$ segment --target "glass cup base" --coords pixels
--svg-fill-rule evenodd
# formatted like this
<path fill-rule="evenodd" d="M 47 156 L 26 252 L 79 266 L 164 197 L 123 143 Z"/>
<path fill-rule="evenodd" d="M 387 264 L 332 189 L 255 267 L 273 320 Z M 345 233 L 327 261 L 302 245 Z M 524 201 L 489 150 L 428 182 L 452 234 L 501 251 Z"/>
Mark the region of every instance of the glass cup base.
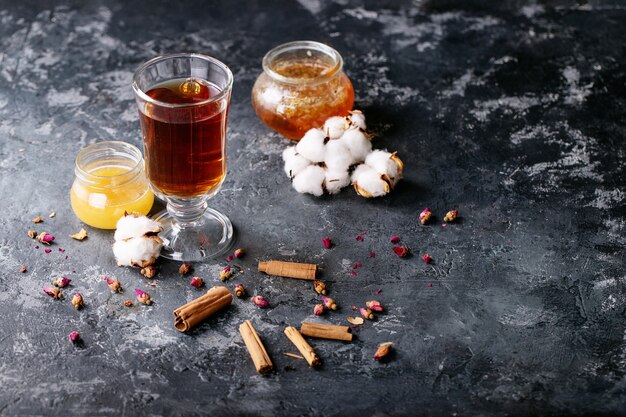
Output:
<path fill-rule="evenodd" d="M 207 208 L 203 215 L 191 225 L 182 228 L 174 222 L 173 216 L 166 211 L 159 212 L 153 218 L 162 224 L 163 230 L 159 235 L 164 243 L 161 253 L 161 257 L 179 261 L 200 261 L 219 256 L 224 254 L 232 248 L 234 231 L 231 221 L 223 214 L 211 208 Z"/>

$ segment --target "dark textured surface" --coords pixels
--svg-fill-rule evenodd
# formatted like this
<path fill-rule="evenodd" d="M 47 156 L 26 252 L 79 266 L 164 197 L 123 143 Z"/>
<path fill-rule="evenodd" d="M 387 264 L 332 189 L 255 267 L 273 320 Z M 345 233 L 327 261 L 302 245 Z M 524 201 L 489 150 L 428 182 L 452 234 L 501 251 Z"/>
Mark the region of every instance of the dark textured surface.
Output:
<path fill-rule="evenodd" d="M 75 2 L 64 5 L 45 2 L 0 0 L 0 223 L 0 415 L 107 416 L 161 415 L 360 416 L 446 415 L 626 415 L 626 293 L 624 273 L 625 218 L 626 10 L 617 2 L 555 2 L 548 7 L 522 1 L 494 2 L 457 0 L 348 4 L 344 1 L 258 2 Z M 159 53 L 196 50 L 221 58 L 236 74 L 228 137 L 229 173 L 221 193 L 210 203 L 230 216 L 249 255 L 239 263 L 246 272 L 228 282 L 229 288 L 240 282 L 268 299 L 273 307 L 263 310 L 238 299 L 229 310 L 185 336 L 173 328 L 172 310 L 199 294 L 175 273 L 177 265 L 162 261 L 154 289 L 135 271 L 116 267 L 110 249 L 113 234 L 89 228 L 90 239 L 78 243 L 67 236 L 82 227 L 69 208 L 68 195 L 76 152 L 96 140 L 119 139 L 140 145 L 140 131 L 130 87 L 131 72 L 142 62 Z M 357 102 L 377 135 L 375 146 L 397 150 L 406 163 L 406 178 L 390 197 L 367 202 L 348 189 L 331 199 L 297 195 L 282 172 L 280 153 L 287 143 L 260 123 L 251 109 L 249 94 L 264 53 L 276 44 L 297 39 L 316 39 L 332 44 L 342 53 L 357 92 Z M 343 324 L 353 305 L 361 305 L 376 292 L 388 311 L 357 330 L 354 344 L 312 341 L 325 364 L 317 371 L 281 353 L 295 351 L 281 331 L 310 317 L 316 296 L 307 282 L 262 276 L 254 272 L 255 260 L 271 258 L 318 262 L 341 309 L 324 319 Z M 265 377 L 257 376 L 236 327 L 249 317 L 265 340 L 278 372 Z M 61 273 L 73 279 L 71 293 L 79 289 L 88 305 L 81 313 L 44 295 L 42 287 Z M 25 234 L 37 214 L 46 218 L 38 228 L 58 236 L 52 253 L 44 254 Z M 435 262 L 426 266 L 417 255 L 401 261 L 390 250 L 389 236 L 396 234 L 418 254 L 429 251 Z M 149 290 L 157 304 L 126 309 L 121 304 L 136 287 Z M 381 365 L 370 358 L 378 342 L 396 343 L 396 355 Z M 216 260 L 195 267 L 212 286 L 224 261 Z M 113 295 L 101 280 L 103 273 L 121 279 L 127 294 Z M 441 216 L 450 208 L 459 208 L 462 220 L 442 229 Z M 438 217 L 429 227 L 418 225 L 417 214 L 427 205 Z M 76 349 L 66 338 L 71 330 L 81 331 L 85 345 Z M 325 251 L 319 239 L 330 235 L 337 246 Z M 22 263 L 30 269 L 25 275 L 17 272 Z M 352 264 L 363 263 L 353 277 Z"/>

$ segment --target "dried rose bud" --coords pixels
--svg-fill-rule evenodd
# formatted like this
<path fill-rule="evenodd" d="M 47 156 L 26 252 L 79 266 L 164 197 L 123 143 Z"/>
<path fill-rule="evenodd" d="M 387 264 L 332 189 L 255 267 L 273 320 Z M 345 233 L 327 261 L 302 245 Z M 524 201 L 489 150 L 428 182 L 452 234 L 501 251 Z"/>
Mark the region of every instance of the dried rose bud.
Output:
<path fill-rule="evenodd" d="M 143 304 L 147 305 L 151 305 L 152 301 L 149 293 L 143 291 L 139 289 L 135 289 L 136 297 L 137 301 Z"/>
<path fill-rule="evenodd" d="M 427 253 L 422 256 L 423 263 L 424 261 L 427 264 L 431 262 L 433 258 Z"/>
<path fill-rule="evenodd" d="M 230 266 L 226 266 L 220 273 L 219 275 L 222 282 L 225 281 L 230 278 L 233 274 L 233 273 L 231 270 Z"/>
<path fill-rule="evenodd" d="M 317 280 L 315 280 L 314 283 L 314 288 L 317 293 L 322 295 L 326 295 L 327 293 L 326 286 L 324 282 Z"/>
<path fill-rule="evenodd" d="M 375 300 L 371 300 L 371 301 L 366 302 L 366 306 L 370 309 L 374 311 L 381 312 L 383 311 L 383 307 L 379 301 Z"/>
<path fill-rule="evenodd" d="M 204 282 L 202 278 L 197 276 L 195 276 L 191 279 L 190 284 L 190 285 L 197 288 L 202 288 L 200 287 L 204 286 Z"/>
<path fill-rule="evenodd" d="M 73 343 L 77 343 L 81 340 L 79 332 L 73 331 L 69 334 L 69 340 Z"/>
<path fill-rule="evenodd" d="M 181 275 L 185 275 L 191 271 L 192 267 L 192 265 L 188 263 L 183 263 L 179 268 L 179 272 Z"/>
<path fill-rule="evenodd" d="M 390 238 L 390 242 L 396 244 L 394 243 L 399 243 L 401 239 L 400 238 L 399 236 L 393 236 Z"/>
<path fill-rule="evenodd" d="M 133 305 L 132 300 L 127 300 L 122 304 L 127 307 L 132 307 Z"/>
<path fill-rule="evenodd" d="M 50 287 L 52 288 L 46 287 L 42 289 L 46 294 L 54 298 L 55 299 L 59 299 L 63 298 L 63 295 L 60 289 L 55 287 Z"/>
<path fill-rule="evenodd" d="M 422 225 L 424 225 L 429 221 L 432 216 L 432 213 L 429 208 L 426 208 L 420 213 L 419 218 L 419 219 Z"/>
<path fill-rule="evenodd" d="M 243 257 L 245 253 L 244 249 L 240 248 L 239 248 L 234 251 L 234 257 L 239 259 Z"/>
<path fill-rule="evenodd" d="M 328 297 L 322 296 L 322 300 L 325 307 L 332 310 L 337 310 L 338 306 L 334 299 Z"/>
<path fill-rule="evenodd" d="M 323 238 L 322 241 L 323 244 L 326 249 L 330 249 L 332 245 L 332 240 L 329 238 Z"/>
<path fill-rule="evenodd" d="M 450 223 L 455 221 L 458 215 L 458 211 L 456 210 L 451 210 L 447 212 L 443 219 L 446 222 Z"/>
<path fill-rule="evenodd" d="M 59 277 L 52 282 L 53 285 L 60 288 L 63 288 L 69 285 L 71 281 L 72 280 L 65 277 Z"/>
<path fill-rule="evenodd" d="M 379 345 L 373 357 L 374 359 L 379 360 L 387 356 L 391 351 L 393 344 L 392 342 L 387 342 Z"/>
<path fill-rule="evenodd" d="M 264 308 L 269 306 L 269 302 L 262 296 L 261 296 L 258 295 L 251 298 L 251 302 L 261 308 Z"/>
<path fill-rule="evenodd" d="M 77 311 L 84 307 L 84 300 L 81 294 L 80 293 L 76 293 L 72 298 L 71 301 L 71 303 Z"/>
<path fill-rule="evenodd" d="M 324 313 L 326 309 L 324 305 L 325 304 L 316 304 L 314 307 L 313 312 L 315 316 L 319 316 L 323 314 Z"/>
<path fill-rule="evenodd" d="M 32 222 L 34 223 L 38 223 L 43 222 L 43 218 L 41 217 L 37 217 L 33 219 Z"/>
<path fill-rule="evenodd" d="M 28 230 L 27 234 L 28 234 L 29 237 L 33 239 L 36 238 L 37 234 L 37 232 L 33 230 Z"/>
<path fill-rule="evenodd" d="M 226 259 L 228 262 L 232 261 L 233 257 L 230 255 L 228 255 Z"/>
<path fill-rule="evenodd" d="M 116 292 L 121 292 L 122 289 L 120 280 L 115 279 L 111 279 L 105 276 L 104 279 L 111 290 L 115 291 Z"/>
<path fill-rule="evenodd" d="M 374 315 L 370 309 L 361 307 L 359 310 L 360 314 L 365 318 L 371 320 L 375 319 L 374 318 Z"/>
<path fill-rule="evenodd" d="M 157 273 L 157 269 L 154 266 L 150 265 L 149 266 L 143 267 L 140 271 L 141 275 L 145 276 L 144 277 L 149 279 L 154 277 Z"/>
<path fill-rule="evenodd" d="M 19 270 L 22 274 L 23 273 L 27 272 L 27 267 L 25 266 L 20 266 Z"/>
<path fill-rule="evenodd" d="M 55 240 L 55 237 L 52 235 L 46 232 L 43 232 L 36 236 L 36 239 L 40 242 L 44 244 L 49 245 Z"/>
<path fill-rule="evenodd" d="M 241 284 L 239 284 L 235 286 L 234 290 L 236 297 L 241 298 L 245 296 L 246 292 L 246 291 L 243 285 Z"/>
<path fill-rule="evenodd" d="M 405 257 L 409 255 L 410 253 L 410 249 L 406 246 L 394 246 L 393 249 L 394 252 L 397 256 L 401 257 Z"/>

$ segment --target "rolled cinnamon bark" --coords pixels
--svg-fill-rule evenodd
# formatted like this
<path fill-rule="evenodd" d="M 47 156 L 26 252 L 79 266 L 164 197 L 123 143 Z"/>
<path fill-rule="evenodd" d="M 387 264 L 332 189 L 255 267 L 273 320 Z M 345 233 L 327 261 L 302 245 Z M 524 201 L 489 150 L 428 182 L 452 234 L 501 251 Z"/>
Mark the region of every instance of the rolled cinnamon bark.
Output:
<path fill-rule="evenodd" d="M 270 260 L 272 261 L 260 261 L 258 264 L 258 270 L 261 272 L 265 272 L 266 274 L 299 279 L 314 280 L 317 272 L 317 265 L 313 264 L 289 262 Z"/>
<path fill-rule="evenodd" d="M 331 325 L 307 322 L 302 322 L 300 331 L 302 335 L 312 337 L 329 339 L 347 341 L 352 341 L 353 335 L 349 331 L 349 326 L 343 326 Z"/>
<path fill-rule="evenodd" d="M 311 368 L 320 365 L 321 363 L 320 359 L 313 349 L 306 341 L 297 329 L 293 327 L 289 326 L 284 329 L 285 334 L 296 347 L 300 352 Z"/>
<path fill-rule="evenodd" d="M 209 289 L 207 293 L 174 310 L 175 322 L 175 327 L 182 332 L 187 332 L 218 311 L 230 305 L 232 300 L 232 296 L 230 292 L 226 287 L 219 286 Z"/>
<path fill-rule="evenodd" d="M 239 330 L 255 366 L 257 372 L 263 374 L 269 372 L 273 369 L 273 365 L 261 340 L 249 320 L 246 321 L 240 325 Z"/>

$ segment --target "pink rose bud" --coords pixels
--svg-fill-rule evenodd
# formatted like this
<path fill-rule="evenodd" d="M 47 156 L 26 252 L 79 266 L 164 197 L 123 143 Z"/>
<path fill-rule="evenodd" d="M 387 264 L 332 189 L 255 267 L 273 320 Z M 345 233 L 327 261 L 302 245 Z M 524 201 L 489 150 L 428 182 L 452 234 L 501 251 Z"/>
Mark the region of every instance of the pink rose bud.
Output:
<path fill-rule="evenodd" d="M 122 289 L 120 281 L 115 279 L 111 279 L 105 276 L 104 279 L 110 289 L 116 292 L 121 292 Z"/>
<path fill-rule="evenodd" d="M 73 343 L 78 343 L 81 339 L 80 340 L 80 335 L 78 332 L 74 331 L 72 331 L 69 335 L 69 340 Z"/>
<path fill-rule="evenodd" d="M 406 246 L 394 246 L 393 249 L 394 253 L 398 256 L 401 257 L 405 257 L 409 255 L 410 251 L 410 249 Z"/>
<path fill-rule="evenodd" d="M 370 309 L 374 311 L 380 312 L 383 311 L 383 307 L 379 301 L 375 300 L 371 300 L 371 301 L 366 302 L 366 306 Z"/>
<path fill-rule="evenodd" d="M 323 244 L 326 249 L 330 249 L 332 245 L 332 240 L 329 238 L 323 238 L 322 241 Z"/>
<path fill-rule="evenodd" d="M 234 251 L 234 257 L 237 258 L 242 258 L 244 256 L 245 252 L 242 248 L 239 248 Z"/>
<path fill-rule="evenodd" d="M 362 306 L 359 310 L 360 314 L 365 318 L 371 320 L 375 319 L 374 318 L 374 315 L 370 309 L 368 308 L 362 308 Z"/>
<path fill-rule="evenodd" d="M 152 303 L 149 293 L 143 291 L 139 289 L 135 289 L 136 297 L 137 301 L 143 304 L 147 305 L 151 305 Z"/>
<path fill-rule="evenodd" d="M 431 262 L 433 258 L 427 253 L 422 256 L 422 258 L 423 262 L 427 264 Z"/>
<path fill-rule="evenodd" d="M 319 316 L 323 314 L 325 312 L 325 308 L 324 304 L 316 304 L 314 308 L 313 312 L 315 316 Z"/>
<path fill-rule="evenodd" d="M 254 304 L 261 308 L 264 308 L 269 306 L 269 302 L 262 296 L 257 295 L 257 296 L 252 297 L 251 300 Z"/>
<path fill-rule="evenodd" d="M 50 287 L 47 287 L 43 288 L 43 290 L 46 294 L 54 298 L 55 299 L 59 299 L 63 298 L 63 294 L 61 293 L 60 289 L 55 287 L 49 288 Z"/>
<path fill-rule="evenodd" d="M 55 237 L 52 235 L 47 233 L 41 237 L 41 242 L 44 243 L 49 243 L 55 240 Z"/>
<path fill-rule="evenodd" d="M 401 240 L 399 236 L 393 236 L 390 238 L 390 242 L 395 244 L 400 242 L 400 240 Z"/>
<path fill-rule="evenodd" d="M 331 310 L 337 310 L 338 306 L 334 299 L 333 299 L 329 297 L 322 296 L 322 300 L 325 307 Z"/>
<path fill-rule="evenodd" d="M 200 287 L 204 286 L 204 282 L 202 278 L 200 277 L 194 276 L 191 281 L 190 284 L 192 286 L 198 288 L 202 288 Z"/>
<path fill-rule="evenodd" d="M 426 224 L 430 219 L 432 215 L 432 213 L 429 208 L 426 208 L 420 213 L 419 218 L 419 219 L 422 225 Z"/>
<path fill-rule="evenodd" d="M 456 210 L 451 210 L 447 212 L 443 220 L 448 223 L 453 222 L 455 221 L 458 215 L 458 211 Z"/>
<path fill-rule="evenodd" d="M 65 277 L 59 277 L 52 282 L 56 287 L 63 288 L 70 284 L 71 281 L 72 280 Z"/>

